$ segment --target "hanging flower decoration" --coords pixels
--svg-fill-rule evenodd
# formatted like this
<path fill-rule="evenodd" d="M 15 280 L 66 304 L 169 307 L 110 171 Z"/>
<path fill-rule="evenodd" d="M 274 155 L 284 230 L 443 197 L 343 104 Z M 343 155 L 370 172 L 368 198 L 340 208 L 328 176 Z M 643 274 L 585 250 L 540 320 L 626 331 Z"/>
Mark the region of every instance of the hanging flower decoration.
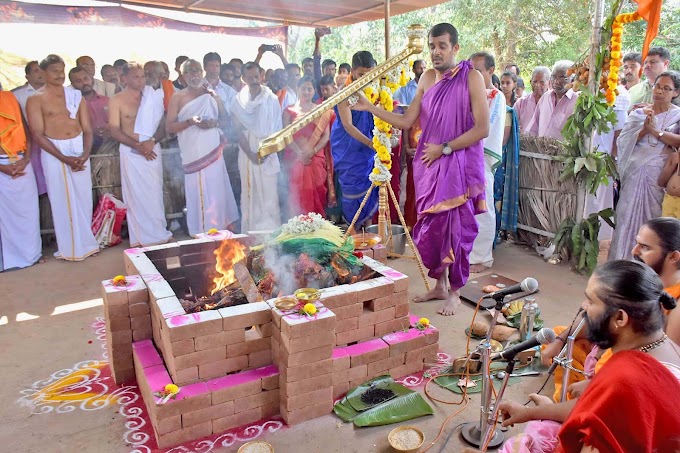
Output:
<path fill-rule="evenodd" d="M 376 153 L 374 157 L 374 167 L 369 177 L 372 183 L 376 186 L 380 186 L 388 183 L 391 179 L 391 170 L 392 166 L 391 155 L 391 150 L 395 144 L 393 141 L 393 135 L 398 141 L 398 135 L 400 131 L 393 129 L 392 125 L 375 116 L 374 119 L 374 126 L 372 143 Z M 367 97 L 372 103 L 378 105 L 385 110 L 389 112 L 393 112 L 394 104 L 392 96 L 395 91 L 402 86 L 405 86 L 408 82 L 406 75 L 408 69 L 406 65 L 402 64 L 386 74 L 381 84 L 375 81 L 368 85 L 364 90 Z"/>
<path fill-rule="evenodd" d="M 638 12 L 620 14 L 615 17 L 612 26 L 612 33 L 610 41 L 610 50 L 609 73 L 607 79 L 605 90 L 605 99 L 609 105 L 613 105 L 616 99 L 617 89 L 619 82 L 619 71 L 622 65 L 622 38 L 623 24 L 630 23 L 642 19 Z"/>

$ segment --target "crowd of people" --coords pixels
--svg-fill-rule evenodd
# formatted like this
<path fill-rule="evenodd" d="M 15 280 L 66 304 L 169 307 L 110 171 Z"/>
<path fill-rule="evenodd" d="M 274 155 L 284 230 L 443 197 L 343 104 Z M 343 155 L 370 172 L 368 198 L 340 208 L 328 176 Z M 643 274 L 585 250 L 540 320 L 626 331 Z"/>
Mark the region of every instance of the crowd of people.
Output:
<path fill-rule="evenodd" d="M 437 286 L 414 301 L 445 300 L 439 314 L 452 315 L 461 301 L 459 292 L 471 273 L 491 267 L 498 230 L 511 229 L 517 203 L 508 203 L 503 174 L 517 170 L 520 133 L 562 140 L 562 130 L 580 94 L 571 90 L 570 61 L 557 61 L 551 69 L 540 66 L 531 71 L 531 92 L 525 94 L 519 66 L 508 64 L 498 78 L 495 57 L 481 50 L 458 62 L 458 32 L 450 23 L 432 26 L 428 38 L 432 69 L 419 59 L 412 64 L 414 79 L 395 92 L 395 110 L 384 110 L 360 94 L 356 103 L 343 102 L 297 132 L 283 155 L 257 156 L 262 140 L 296 120 L 377 66 L 373 55 L 366 51 L 355 52 L 350 65 L 321 60 L 320 40 L 327 31 L 318 29 L 313 57 L 304 59 L 301 66 L 287 61 L 280 46 L 262 46 L 252 63 L 234 59 L 224 65 L 219 54 L 210 51 L 200 62 L 182 55 L 174 62 L 178 78 L 171 82 L 168 65 L 153 60 L 143 65 L 119 60 L 100 69 L 103 80 L 96 79 L 96 63 L 88 56 L 79 57 L 66 82 L 65 62 L 56 54 L 26 65 L 27 84 L 12 92 L 0 91 L 0 238 L 3 269 L 30 266 L 41 258 L 37 196 L 47 191 L 54 220 L 58 258 L 77 261 L 99 251 L 90 227 L 93 205 L 89 155 L 112 141 L 119 147 L 122 185 L 131 245 L 152 245 L 170 240 L 163 207 L 162 141 L 175 140 L 180 150 L 185 181 L 188 231 L 192 236 L 213 228 L 247 231 L 273 230 L 293 214 L 312 212 L 351 221 L 364 204 L 357 226 L 372 222 L 378 206 L 377 191 L 367 198 L 374 159 L 373 133 L 375 116 L 403 132 L 401 142 L 392 148 L 394 163 L 390 183 L 399 194 L 402 172 L 406 174 L 405 211 L 413 230 L 415 245 Z M 666 48 L 651 48 L 643 63 L 639 53 L 624 56 L 624 81 L 616 99 L 617 121 L 610 132 L 596 137 L 598 149 L 615 157 L 621 178 L 617 222 L 608 263 L 598 268 L 589 280 L 581 312 L 586 324 L 575 350 L 575 364 L 585 371 L 586 380 L 576 374 L 569 389 L 572 400 L 561 403 L 532 395 L 536 408 L 503 402 L 504 425 L 541 419 L 504 447 L 508 451 L 679 451 L 680 408 L 666 402 L 680 399 L 680 313 L 675 308 L 680 292 L 680 241 L 678 156 L 680 112 L 676 105 L 680 88 L 679 74 L 668 70 L 670 56 Z M 226 149 L 236 149 L 241 195 L 236 199 L 223 155 Z M 561 341 L 544 348 L 543 361 L 554 359 L 571 328 L 555 328 Z M 614 201 L 613 190 L 605 188 L 589 200 L 592 211 Z M 267 71 L 258 64 L 265 51 L 279 55 L 283 68 Z M 638 79 L 642 67 L 646 80 Z"/>

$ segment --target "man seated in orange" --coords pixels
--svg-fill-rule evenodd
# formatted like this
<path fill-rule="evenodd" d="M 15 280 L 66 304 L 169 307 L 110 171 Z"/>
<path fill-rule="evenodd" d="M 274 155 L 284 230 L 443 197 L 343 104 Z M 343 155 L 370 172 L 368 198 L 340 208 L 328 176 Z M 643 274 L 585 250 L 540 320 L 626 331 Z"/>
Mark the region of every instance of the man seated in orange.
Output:
<path fill-rule="evenodd" d="M 640 229 L 636 237 L 636 244 L 632 251 L 633 258 L 648 265 L 659 275 L 666 291 L 676 299 L 680 299 L 680 220 L 673 218 L 661 217 L 649 220 Z M 573 366 L 583 371 L 586 359 L 592 349 L 592 344 L 586 338 L 587 334 L 586 329 L 582 329 L 574 346 Z M 566 341 L 568 330 L 566 326 L 559 326 L 554 328 L 559 340 L 543 348 L 541 355 L 544 364 L 549 364 L 553 358 L 559 353 Z M 680 342 L 680 310 L 672 310 L 667 313 L 666 333 L 676 343 Z M 572 389 L 578 394 L 585 389 L 586 383 L 582 374 L 570 373 L 570 391 L 568 398 L 578 396 L 572 394 Z M 555 389 L 554 399 L 558 402 L 561 389 L 562 368 L 557 368 L 555 375 Z M 609 351 L 604 351 L 598 362 L 598 368 L 602 366 L 611 355 Z M 578 381 L 583 383 L 575 385 Z"/>

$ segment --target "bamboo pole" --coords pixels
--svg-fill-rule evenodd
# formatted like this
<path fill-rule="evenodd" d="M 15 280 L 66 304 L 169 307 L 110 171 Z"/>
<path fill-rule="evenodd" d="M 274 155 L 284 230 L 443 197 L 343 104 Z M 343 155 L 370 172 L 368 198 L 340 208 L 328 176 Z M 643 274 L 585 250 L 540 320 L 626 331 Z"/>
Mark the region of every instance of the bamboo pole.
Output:
<path fill-rule="evenodd" d="M 431 288 L 430 287 L 424 268 L 423 262 L 418 250 L 413 242 L 412 238 L 406 224 L 405 220 L 401 211 L 399 205 L 398 201 L 392 189 L 391 185 L 387 182 L 387 189 L 394 204 L 401 223 L 405 231 L 409 245 L 412 249 L 414 255 L 421 275 L 425 284 L 426 290 L 429 292 Z"/>
<path fill-rule="evenodd" d="M 347 229 L 343 238 L 346 239 L 350 235 L 350 231 L 352 230 L 362 211 L 375 185 L 371 184 L 356 213 L 350 224 Z"/>
<path fill-rule="evenodd" d="M 391 29 L 390 0 L 384 0 L 385 29 L 385 58 L 386 60 L 390 58 L 390 43 Z"/>

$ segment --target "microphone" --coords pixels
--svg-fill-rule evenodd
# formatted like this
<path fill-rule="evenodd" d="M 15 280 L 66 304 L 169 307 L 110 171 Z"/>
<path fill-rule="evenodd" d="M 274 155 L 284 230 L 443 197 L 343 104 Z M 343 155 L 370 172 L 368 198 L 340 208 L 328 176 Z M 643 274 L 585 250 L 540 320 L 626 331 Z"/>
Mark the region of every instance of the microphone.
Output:
<path fill-rule="evenodd" d="M 500 300 L 509 295 L 524 292 L 533 292 L 537 291 L 539 286 L 537 280 L 530 277 L 525 279 L 521 282 L 516 284 L 485 295 L 483 299 L 492 298 L 496 300 Z"/>
<path fill-rule="evenodd" d="M 521 352 L 535 347 L 539 345 L 550 344 L 556 340 L 556 334 L 551 328 L 542 328 L 535 336 L 528 339 L 502 351 L 502 352 L 491 354 L 491 360 L 496 360 L 501 359 L 510 360 L 514 358 L 514 356 Z"/>

